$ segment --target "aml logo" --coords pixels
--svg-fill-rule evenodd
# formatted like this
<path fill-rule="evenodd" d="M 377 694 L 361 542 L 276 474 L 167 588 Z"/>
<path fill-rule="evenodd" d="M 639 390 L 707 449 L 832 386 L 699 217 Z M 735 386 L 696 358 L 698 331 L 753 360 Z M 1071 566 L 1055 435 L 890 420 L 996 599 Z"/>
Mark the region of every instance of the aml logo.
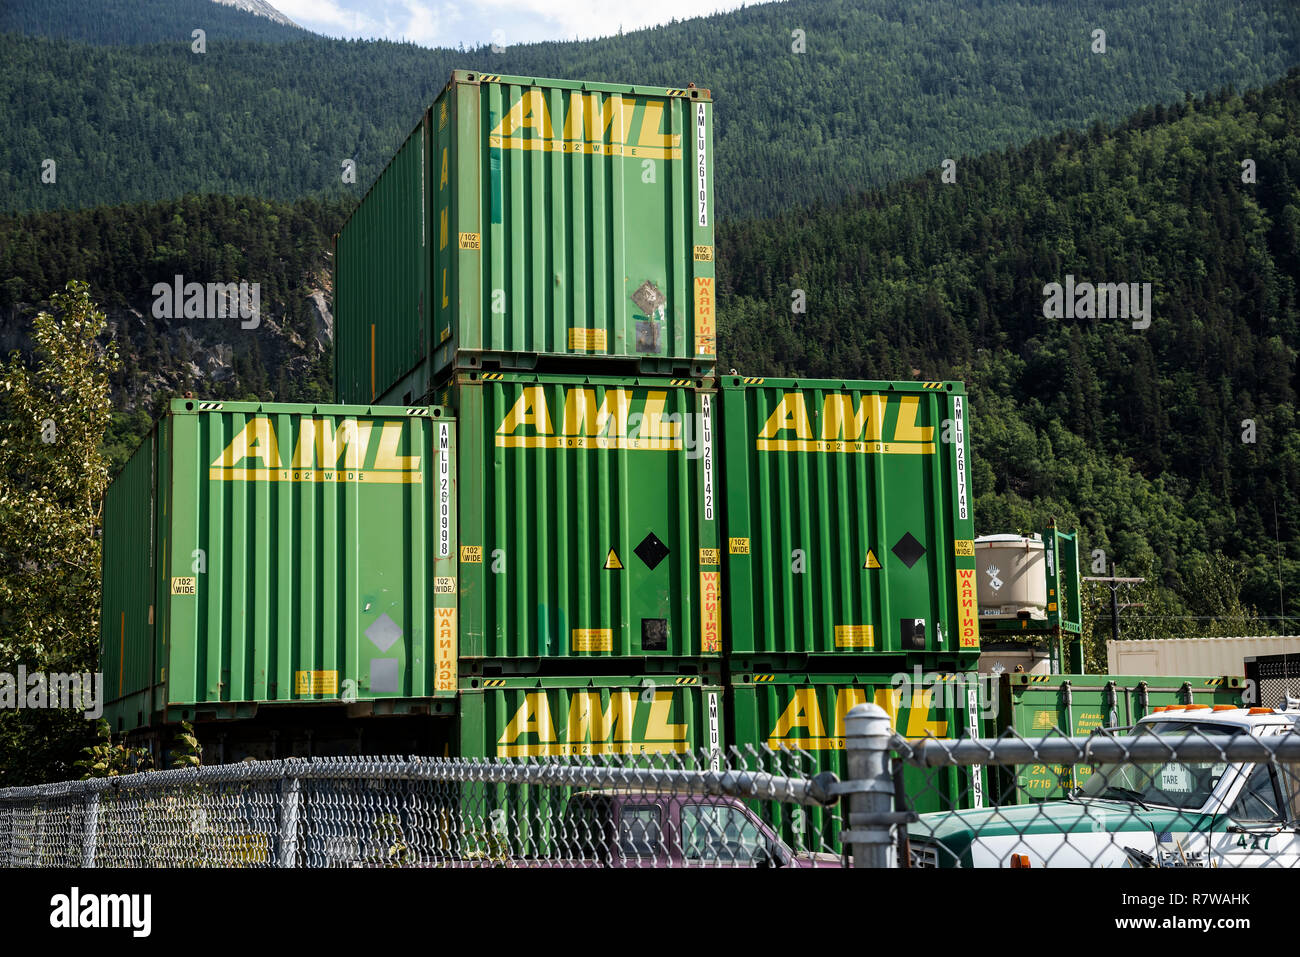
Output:
<path fill-rule="evenodd" d="M 552 714 L 551 701 L 546 692 L 526 692 L 519 707 L 498 741 L 496 751 L 498 757 L 564 755 L 682 753 L 688 750 L 686 725 L 669 722 L 675 698 L 672 691 L 651 691 L 648 703 L 646 693 L 618 690 L 609 692 L 607 704 L 603 704 L 600 691 L 579 691 L 571 694 L 566 721 L 557 728 Z"/>
<path fill-rule="evenodd" d="M 272 419 L 260 416 L 251 419 L 210 466 L 209 479 L 221 481 L 358 482 L 393 484 L 419 484 L 422 480 L 419 456 L 403 456 L 398 453 L 406 423 L 399 421 L 380 423 L 345 418 L 335 424 L 334 420 L 305 418 L 297 420 L 298 432 L 296 444 L 281 445 Z M 380 435 L 372 461 L 370 455 L 370 443 L 377 424 Z M 287 452 L 290 447 L 294 449 L 290 458 L 282 459 L 282 449 Z"/>
<path fill-rule="evenodd" d="M 892 401 L 880 394 L 829 393 L 825 395 L 820 413 L 821 421 L 820 436 L 814 432 L 804 392 L 793 392 L 785 394 L 767 419 L 756 440 L 758 451 L 846 453 L 934 454 L 933 427 L 918 425 L 919 401 L 918 396 L 902 396 Z M 892 411 L 896 412 L 892 439 L 884 441 L 886 417 Z"/>
<path fill-rule="evenodd" d="M 496 148 L 625 156 L 656 159 L 677 159 L 681 157 L 681 134 L 665 133 L 665 102 L 657 99 L 638 99 L 572 91 L 567 98 L 549 99 L 544 90 L 532 89 L 524 92 L 489 135 L 489 147 Z M 559 107 L 554 117 L 552 103 Z M 633 127 L 638 130 L 633 141 Z"/>
<path fill-rule="evenodd" d="M 497 429 L 496 446 L 514 448 L 618 449 L 674 451 L 683 449 L 683 417 L 678 414 L 664 414 L 667 391 L 640 392 L 615 388 L 606 389 L 601 397 L 592 388 L 568 388 L 564 393 L 559 432 L 555 429 L 544 386 L 526 386 Z M 704 431 L 687 427 L 687 431 L 693 435 Z"/>
<path fill-rule="evenodd" d="M 845 746 L 845 720 L 849 710 L 859 704 L 867 703 L 868 690 L 864 688 L 827 689 L 834 692 L 833 721 L 828 734 L 817 688 L 797 688 L 767 739 L 768 746 L 775 750 L 783 747 L 807 750 L 842 750 Z M 928 689 L 912 690 L 907 708 L 902 708 L 903 688 L 876 688 L 871 700 L 889 715 L 891 724 L 909 738 L 925 738 L 929 734 L 942 738 L 947 736 L 948 721 L 929 719 L 935 691 Z M 900 715 L 905 715 L 905 722 L 900 725 Z"/>

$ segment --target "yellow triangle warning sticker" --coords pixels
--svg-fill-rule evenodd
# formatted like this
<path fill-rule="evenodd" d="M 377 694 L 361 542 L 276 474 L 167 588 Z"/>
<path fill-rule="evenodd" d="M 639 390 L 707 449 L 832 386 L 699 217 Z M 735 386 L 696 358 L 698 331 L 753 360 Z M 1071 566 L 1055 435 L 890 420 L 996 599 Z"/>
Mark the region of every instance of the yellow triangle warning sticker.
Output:
<path fill-rule="evenodd" d="M 866 569 L 878 569 L 882 567 L 874 554 L 874 551 L 869 549 L 863 568 Z"/>
<path fill-rule="evenodd" d="M 622 570 L 624 566 L 622 564 L 614 549 L 612 547 L 608 553 L 606 561 L 603 567 L 606 570 Z"/>

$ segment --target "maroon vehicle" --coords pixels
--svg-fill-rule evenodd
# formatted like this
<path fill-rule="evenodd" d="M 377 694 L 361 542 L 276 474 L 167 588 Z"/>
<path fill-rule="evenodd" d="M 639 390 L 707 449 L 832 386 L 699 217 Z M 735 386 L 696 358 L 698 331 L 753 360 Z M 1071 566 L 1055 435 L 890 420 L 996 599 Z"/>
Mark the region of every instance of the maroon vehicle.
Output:
<path fill-rule="evenodd" d="M 722 796 L 664 794 L 659 796 L 638 791 L 611 789 L 580 791 L 571 797 L 554 839 L 555 853 L 547 858 L 516 862 L 518 866 L 686 868 L 697 867 L 815 868 L 844 866 L 840 856 L 832 853 L 795 852 L 738 799 Z"/>

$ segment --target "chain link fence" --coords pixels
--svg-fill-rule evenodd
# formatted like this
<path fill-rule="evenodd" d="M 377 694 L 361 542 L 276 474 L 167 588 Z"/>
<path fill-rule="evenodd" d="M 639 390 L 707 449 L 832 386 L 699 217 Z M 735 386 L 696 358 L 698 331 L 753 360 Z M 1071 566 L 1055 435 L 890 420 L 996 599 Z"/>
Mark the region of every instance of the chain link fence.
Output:
<path fill-rule="evenodd" d="M 1300 742 L 1295 713 L 1236 710 L 1238 724 L 1169 718 L 1092 735 L 908 740 L 896 734 L 884 709 L 860 704 L 846 718 L 844 779 L 816 769 L 815 758 L 799 751 L 493 760 L 359 758 L 295 759 L 184 769 L 0 791 L 0 863 L 13 867 L 758 867 L 762 868 L 879 867 L 1300 867 Z M 1040 785 L 1045 775 L 1061 784 L 1045 801 Z"/>
<path fill-rule="evenodd" d="M 764 752 L 593 758 L 580 763 L 564 759 L 490 760 L 359 758 L 266 761 L 157 772 L 0 791 L 0 862 L 12 867 L 807 867 L 838 867 L 835 775 L 804 773 L 811 761 L 807 754 Z"/>

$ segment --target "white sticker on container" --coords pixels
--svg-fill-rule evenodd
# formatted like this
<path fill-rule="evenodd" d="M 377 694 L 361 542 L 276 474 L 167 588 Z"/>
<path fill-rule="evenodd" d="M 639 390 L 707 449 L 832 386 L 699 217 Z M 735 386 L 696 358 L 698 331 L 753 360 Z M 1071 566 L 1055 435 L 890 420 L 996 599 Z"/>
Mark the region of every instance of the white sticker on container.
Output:
<path fill-rule="evenodd" d="M 439 424 L 438 485 L 439 489 L 438 534 L 438 558 L 450 557 L 450 518 L 451 514 L 450 497 L 450 437 L 449 426 L 445 421 Z"/>
<path fill-rule="evenodd" d="M 983 809 L 983 765 L 971 765 L 972 800 L 974 809 Z M 978 696 L 976 687 L 967 687 L 968 725 L 969 733 L 973 735 L 978 731 Z"/>
<path fill-rule="evenodd" d="M 968 516 L 967 487 L 963 403 L 962 397 L 954 395 L 955 442 L 956 446 L 956 477 L 958 496 L 958 504 L 959 520 L 966 520 Z"/>
<path fill-rule="evenodd" d="M 715 771 L 721 771 L 721 756 L 719 722 L 718 692 L 708 692 L 708 701 L 709 742 L 711 769 Z"/>
<path fill-rule="evenodd" d="M 707 128 L 705 104 L 700 101 L 697 105 L 696 128 L 697 201 L 698 211 L 698 227 L 708 227 L 707 170 L 707 159 L 706 155 L 707 139 L 706 132 Z"/>
<path fill-rule="evenodd" d="M 701 430 L 701 437 L 703 464 L 704 517 L 706 521 L 714 521 L 714 492 L 712 450 L 713 442 L 711 420 L 711 398 L 708 394 L 701 396 L 702 421 Z"/>

